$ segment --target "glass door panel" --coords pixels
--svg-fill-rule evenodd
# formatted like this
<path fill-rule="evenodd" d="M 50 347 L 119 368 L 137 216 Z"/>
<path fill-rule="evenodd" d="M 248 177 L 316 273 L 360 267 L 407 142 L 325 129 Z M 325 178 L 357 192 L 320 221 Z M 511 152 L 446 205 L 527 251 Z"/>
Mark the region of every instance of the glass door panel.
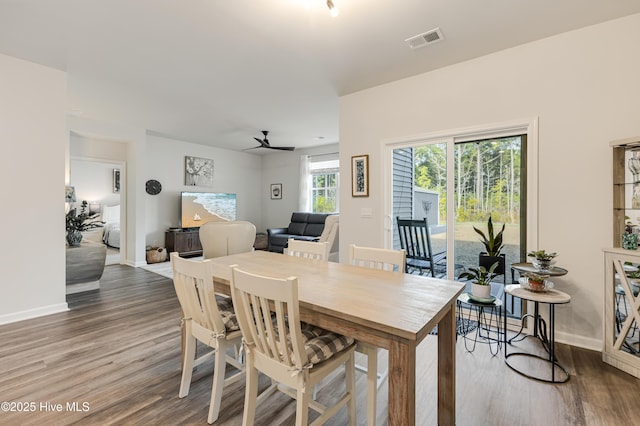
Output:
<path fill-rule="evenodd" d="M 466 142 L 455 143 L 455 188 L 453 192 L 455 209 L 455 263 L 466 269 L 479 266 L 479 253 L 485 251 L 475 227 L 488 236 L 487 221 L 491 215 L 496 235 L 504 227 L 502 253 L 505 257 L 505 274 L 497 277 L 495 281 L 503 284 L 492 286 L 492 295 L 502 299 L 505 284 L 510 284 L 518 278 L 516 271 L 512 275 L 510 264 L 526 261 L 525 252 L 526 243 L 524 239 L 525 231 L 523 188 L 522 172 L 524 167 L 523 154 L 524 149 L 522 136 Z M 512 300 L 510 295 L 507 301 L 507 311 L 512 316 L 520 316 L 522 312 L 520 299 Z"/>
<path fill-rule="evenodd" d="M 446 277 L 448 256 L 437 256 L 441 253 L 447 253 L 447 143 L 431 143 L 411 147 L 394 149 L 393 155 L 393 249 L 402 249 L 397 227 L 397 218 L 422 220 L 426 218 L 430 236 L 431 253 L 436 261 L 433 267 L 433 275 L 431 263 L 412 259 L 407 260 L 409 272 L 440 277 Z"/>

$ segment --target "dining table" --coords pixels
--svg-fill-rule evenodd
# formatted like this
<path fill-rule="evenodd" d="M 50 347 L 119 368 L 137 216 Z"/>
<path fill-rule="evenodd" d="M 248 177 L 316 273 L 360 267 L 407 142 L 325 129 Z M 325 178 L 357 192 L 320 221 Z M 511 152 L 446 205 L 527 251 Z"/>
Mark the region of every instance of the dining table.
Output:
<path fill-rule="evenodd" d="M 456 300 L 464 288 L 464 283 L 396 272 L 365 268 L 342 263 L 312 260 L 265 251 L 253 251 L 211 259 L 215 266 L 214 283 L 216 292 L 230 294 L 231 265 L 255 274 L 274 277 L 296 277 L 298 281 L 299 303 L 302 321 L 327 329 L 388 350 L 388 425 L 416 425 L 416 348 L 437 325 L 437 417 L 439 425 L 455 425 Z"/>

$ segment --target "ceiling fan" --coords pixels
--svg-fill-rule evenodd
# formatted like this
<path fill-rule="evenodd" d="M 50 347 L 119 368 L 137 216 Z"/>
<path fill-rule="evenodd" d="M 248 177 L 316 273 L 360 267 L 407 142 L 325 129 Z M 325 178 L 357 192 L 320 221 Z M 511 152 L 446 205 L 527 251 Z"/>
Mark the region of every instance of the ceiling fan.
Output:
<path fill-rule="evenodd" d="M 294 147 L 281 147 L 271 146 L 267 138 L 267 136 L 269 132 L 267 130 L 263 130 L 262 132 L 264 136 L 264 139 L 260 139 L 256 137 L 253 138 L 261 145 L 248 149 L 250 149 L 265 148 L 279 150 L 292 151 L 296 148 Z"/>

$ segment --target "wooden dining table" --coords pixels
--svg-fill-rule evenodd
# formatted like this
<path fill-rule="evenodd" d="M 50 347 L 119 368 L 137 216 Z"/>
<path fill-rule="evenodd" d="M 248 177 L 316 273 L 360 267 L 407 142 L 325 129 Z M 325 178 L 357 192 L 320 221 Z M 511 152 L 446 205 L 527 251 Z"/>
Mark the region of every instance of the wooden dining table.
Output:
<path fill-rule="evenodd" d="M 437 343 L 438 371 L 438 425 L 455 425 L 455 346 L 456 336 L 455 303 L 464 288 L 464 283 L 407 274 L 359 267 L 340 263 L 316 261 L 264 251 L 256 251 L 211 259 L 218 266 L 214 278 L 216 291 L 229 295 L 230 265 L 237 265 L 240 269 L 257 274 L 275 277 L 297 277 L 298 281 L 301 320 L 388 350 L 388 425 L 416 425 L 416 347 L 438 325 Z"/>

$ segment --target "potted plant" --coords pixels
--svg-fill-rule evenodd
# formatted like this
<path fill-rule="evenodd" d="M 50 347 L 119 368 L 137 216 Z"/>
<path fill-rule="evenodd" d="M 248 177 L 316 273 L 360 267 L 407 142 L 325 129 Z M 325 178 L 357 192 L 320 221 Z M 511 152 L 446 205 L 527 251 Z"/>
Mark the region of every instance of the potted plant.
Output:
<path fill-rule="evenodd" d="M 99 214 L 97 213 L 91 213 L 87 212 L 87 200 L 82 200 L 80 212 L 79 215 L 75 208 L 70 210 L 66 215 L 66 239 L 69 246 L 80 246 L 82 239 L 82 232 L 103 226 L 104 222 L 98 220 Z"/>
<path fill-rule="evenodd" d="M 532 258 L 532 263 L 536 269 L 541 270 L 548 270 L 556 262 L 552 260 L 558 255 L 554 252 L 548 253 L 544 250 L 538 250 L 529 252 L 527 256 Z"/>
<path fill-rule="evenodd" d="M 528 272 L 524 274 L 524 275 L 531 290 L 536 291 L 544 291 L 546 288 L 546 284 L 545 282 L 549 275 L 540 274 L 533 272 Z"/>
<path fill-rule="evenodd" d="M 487 234 L 474 226 L 473 228 L 480 237 L 480 240 L 485 248 L 485 252 L 479 254 L 479 265 L 486 268 L 498 261 L 499 264 L 497 268 L 496 275 L 504 274 L 505 270 L 505 256 L 501 252 L 503 245 L 503 235 L 505 228 L 504 222 L 498 234 L 494 232 L 494 226 L 492 222 L 491 214 L 490 213 L 487 223 Z"/>
<path fill-rule="evenodd" d="M 479 266 L 478 268 L 469 268 L 469 271 L 464 272 L 459 275 L 458 279 L 468 279 L 472 280 L 472 295 L 481 298 L 489 298 L 491 287 L 490 285 L 492 280 L 499 274 L 495 272 L 496 268 L 499 266 L 499 262 L 495 262 L 488 269 L 483 266 Z"/>

